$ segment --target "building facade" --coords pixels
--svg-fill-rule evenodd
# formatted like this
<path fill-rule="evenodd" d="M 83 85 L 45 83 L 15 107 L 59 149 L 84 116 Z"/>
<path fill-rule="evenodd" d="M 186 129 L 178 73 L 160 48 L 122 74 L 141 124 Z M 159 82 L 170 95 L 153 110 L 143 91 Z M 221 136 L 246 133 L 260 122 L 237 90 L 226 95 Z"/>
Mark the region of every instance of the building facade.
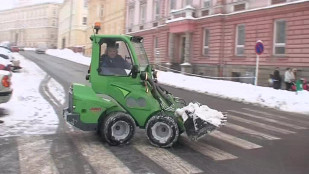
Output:
<path fill-rule="evenodd" d="M 59 4 L 55 3 L 46 3 L 42 4 L 26 6 L 7 10 L 0 11 L 0 41 L 8 41 L 15 45 L 19 46 L 32 47 L 36 47 L 39 45 L 44 45 L 49 48 L 53 48 L 57 46 L 58 24 L 58 12 Z"/>
<path fill-rule="evenodd" d="M 114 1 L 106 0 L 89 0 L 88 17 L 87 36 L 89 38 L 93 33 L 93 27 L 95 22 L 100 22 L 101 24 L 101 29 L 98 34 L 123 34 L 125 33 L 126 11 L 126 0 L 118 0 Z M 86 55 L 90 57 L 91 51 L 91 41 L 88 39 L 86 45 Z"/>
<path fill-rule="evenodd" d="M 58 48 L 69 48 L 74 49 L 79 48 L 84 49 L 86 44 L 86 39 L 88 38 L 86 35 L 87 26 L 88 22 L 88 0 L 65 0 L 62 4 L 59 9 L 59 21 L 58 26 L 59 24 L 58 35 Z"/>
<path fill-rule="evenodd" d="M 264 47 L 264 53 L 260 55 L 259 64 L 258 85 L 266 85 L 269 74 L 273 72 L 276 67 L 279 67 L 282 75 L 287 67 L 298 68 L 297 77 L 309 78 L 309 2 L 302 0 L 262 0 L 258 1 L 246 0 L 141 0 L 127 0 L 127 6 L 126 33 L 133 35 L 144 36 L 144 46 L 152 63 L 173 68 L 184 72 L 193 73 L 206 76 L 221 77 L 255 77 L 256 61 L 255 45 L 258 40 L 263 41 Z M 245 82 L 253 83 L 253 78 L 244 79 L 230 78 Z"/>

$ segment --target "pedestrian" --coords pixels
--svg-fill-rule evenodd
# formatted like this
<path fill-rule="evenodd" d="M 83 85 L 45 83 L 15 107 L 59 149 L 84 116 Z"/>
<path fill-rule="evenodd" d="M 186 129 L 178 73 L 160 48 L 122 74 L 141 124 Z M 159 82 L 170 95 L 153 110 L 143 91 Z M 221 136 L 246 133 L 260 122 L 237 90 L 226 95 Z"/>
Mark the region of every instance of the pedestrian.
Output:
<path fill-rule="evenodd" d="M 281 89 L 281 85 L 282 79 L 280 75 L 279 68 L 278 66 L 274 71 L 273 76 L 273 88 L 276 89 Z"/>
<path fill-rule="evenodd" d="M 297 78 L 297 70 L 298 69 L 294 68 L 293 67 L 292 72 L 294 79 L 291 80 L 295 82 L 296 82 Z"/>
<path fill-rule="evenodd" d="M 273 74 L 269 74 L 269 76 L 268 83 L 269 87 L 273 87 Z"/>
<path fill-rule="evenodd" d="M 291 87 L 292 83 L 295 79 L 295 77 L 293 73 L 291 68 L 287 68 L 284 75 L 284 81 L 286 86 L 286 90 L 291 90 Z"/>

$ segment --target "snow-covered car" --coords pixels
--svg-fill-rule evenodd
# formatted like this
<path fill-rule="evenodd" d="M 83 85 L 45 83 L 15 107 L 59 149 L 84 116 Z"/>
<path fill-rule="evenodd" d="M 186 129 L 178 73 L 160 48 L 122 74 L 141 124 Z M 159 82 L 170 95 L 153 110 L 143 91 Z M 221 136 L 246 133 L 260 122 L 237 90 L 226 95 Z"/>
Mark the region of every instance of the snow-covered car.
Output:
<path fill-rule="evenodd" d="M 13 91 L 13 89 L 11 87 L 11 77 L 12 77 L 10 72 L 8 71 L 0 70 L 0 103 L 5 103 L 9 101 L 12 95 Z"/>
<path fill-rule="evenodd" d="M 20 61 L 16 59 L 13 55 L 13 53 L 9 50 L 11 49 L 1 46 L 0 47 L 0 58 L 2 58 L 7 60 L 11 62 L 12 62 L 12 70 L 16 70 L 21 68 L 20 65 Z"/>
<path fill-rule="evenodd" d="M 12 63 L 9 61 L 5 59 L 0 58 L 0 70 L 10 71 L 11 72 Z M 1 54 L 0 56 L 1 58 Z"/>

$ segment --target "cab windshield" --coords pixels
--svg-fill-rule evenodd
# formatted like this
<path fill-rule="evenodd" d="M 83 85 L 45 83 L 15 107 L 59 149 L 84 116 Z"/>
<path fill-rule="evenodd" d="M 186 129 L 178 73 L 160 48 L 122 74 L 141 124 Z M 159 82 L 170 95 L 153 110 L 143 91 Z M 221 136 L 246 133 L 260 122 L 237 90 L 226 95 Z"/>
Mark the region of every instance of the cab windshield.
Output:
<path fill-rule="evenodd" d="M 145 71 L 147 67 L 149 64 L 145 49 L 144 48 L 142 43 L 140 42 L 132 42 L 133 45 L 135 49 L 136 55 L 138 59 L 139 67 L 141 71 Z"/>

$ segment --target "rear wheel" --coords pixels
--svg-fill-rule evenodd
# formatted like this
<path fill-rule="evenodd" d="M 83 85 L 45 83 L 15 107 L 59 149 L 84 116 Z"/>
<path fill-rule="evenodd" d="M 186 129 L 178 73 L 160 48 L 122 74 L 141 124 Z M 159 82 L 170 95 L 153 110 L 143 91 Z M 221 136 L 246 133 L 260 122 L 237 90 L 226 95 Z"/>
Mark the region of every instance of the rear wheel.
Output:
<path fill-rule="evenodd" d="M 109 145 L 116 146 L 122 144 L 127 144 L 133 138 L 135 131 L 135 122 L 131 116 L 125 113 L 121 112 L 114 112 L 107 116 L 104 120 L 102 126 L 101 124 L 100 132 L 102 139 L 106 141 Z"/>
<path fill-rule="evenodd" d="M 147 122 L 146 129 L 147 136 L 151 144 L 158 147 L 170 147 L 178 140 L 179 134 L 179 130 L 178 126 L 176 122 L 172 117 L 166 116 L 154 116 Z"/>

